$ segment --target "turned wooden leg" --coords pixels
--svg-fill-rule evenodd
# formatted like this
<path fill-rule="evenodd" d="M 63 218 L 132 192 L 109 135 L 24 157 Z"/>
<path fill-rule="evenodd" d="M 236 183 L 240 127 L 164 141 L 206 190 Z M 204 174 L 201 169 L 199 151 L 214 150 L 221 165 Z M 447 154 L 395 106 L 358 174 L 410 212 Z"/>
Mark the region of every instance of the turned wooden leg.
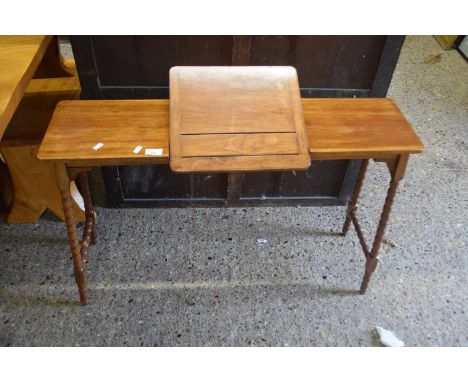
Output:
<path fill-rule="evenodd" d="M 346 215 L 346 219 L 342 229 L 342 234 L 344 237 L 347 233 L 351 224 L 352 214 L 357 208 L 357 204 L 362 186 L 366 173 L 368 166 L 369 160 L 367 159 L 362 160 L 359 175 L 351 198 L 348 204 Z"/>
<path fill-rule="evenodd" d="M 93 207 L 92 216 L 92 222 L 91 237 L 91 244 L 95 245 L 97 243 L 97 239 L 96 222 L 96 213 Z"/>
<path fill-rule="evenodd" d="M 76 229 L 76 223 L 74 217 L 69 186 L 70 183 L 66 167 L 64 163 L 56 163 L 56 171 L 57 183 L 60 191 L 63 208 L 70 247 L 72 255 L 75 279 L 78 286 L 81 304 L 86 306 L 88 297 L 87 283 L 85 274 L 84 265 L 80 252 L 80 245 L 78 241 Z"/>
<path fill-rule="evenodd" d="M 81 244 L 81 248 L 80 252 L 82 258 L 86 263 L 88 254 L 89 248 L 90 243 L 94 245 L 96 241 L 95 220 L 95 213 L 92 202 L 91 195 L 89 187 L 88 178 L 87 172 L 81 172 L 77 175 L 79 180 L 83 197 L 85 208 L 85 217 L 86 215 L 85 225 L 83 231 L 83 236 Z"/>
<path fill-rule="evenodd" d="M 403 177 L 408 159 L 408 155 L 400 155 L 394 162 L 390 161 L 386 161 L 392 176 L 383 209 L 373 242 L 372 248 L 369 254 L 366 258 L 365 272 L 362 281 L 360 290 L 361 294 L 364 294 L 366 290 L 371 277 L 377 266 L 379 251 L 391 210 L 398 186 L 400 181 Z"/>
<path fill-rule="evenodd" d="M 372 274 L 375 270 L 377 265 L 378 260 L 377 258 L 383 237 L 388 220 L 391 210 L 396 192 L 399 182 L 398 180 L 392 180 L 389 187 L 383 210 L 375 236 L 372 248 L 366 262 L 365 272 L 360 289 L 361 293 L 365 293 L 369 281 Z"/>

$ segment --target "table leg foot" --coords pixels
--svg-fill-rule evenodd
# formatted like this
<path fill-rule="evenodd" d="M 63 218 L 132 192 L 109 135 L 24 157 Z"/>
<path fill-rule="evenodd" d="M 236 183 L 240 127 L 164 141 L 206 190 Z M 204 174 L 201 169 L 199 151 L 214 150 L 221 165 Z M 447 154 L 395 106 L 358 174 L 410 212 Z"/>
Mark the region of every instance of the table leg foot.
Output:
<path fill-rule="evenodd" d="M 367 287 L 371 277 L 377 266 L 378 260 L 377 258 L 369 258 L 366 262 L 365 271 L 361 285 L 360 290 L 360 294 L 365 294 Z"/>

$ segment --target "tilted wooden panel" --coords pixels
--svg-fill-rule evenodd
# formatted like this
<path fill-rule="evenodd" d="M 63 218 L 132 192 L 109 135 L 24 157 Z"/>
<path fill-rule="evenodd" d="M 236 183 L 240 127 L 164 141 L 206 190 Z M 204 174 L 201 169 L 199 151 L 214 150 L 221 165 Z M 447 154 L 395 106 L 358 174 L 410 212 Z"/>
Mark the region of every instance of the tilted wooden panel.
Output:
<path fill-rule="evenodd" d="M 189 157 L 233 156 L 251 155 L 254 151 L 255 155 L 298 154 L 296 135 L 294 133 L 270 134 L 254 133 L 256 134 L 214 134 L 192 135 L 182 135 L 182 157 Z"/>
<path fill-rule="evenodd" d="M 170 72 L 170 141 L 171 153 L 170 158 L 171 168 L 177 172 L 211 172 L 304 169 L 310 166 L 310 160 L 304 126 L 297 74 L 293 67 L 173 67 Z"/>

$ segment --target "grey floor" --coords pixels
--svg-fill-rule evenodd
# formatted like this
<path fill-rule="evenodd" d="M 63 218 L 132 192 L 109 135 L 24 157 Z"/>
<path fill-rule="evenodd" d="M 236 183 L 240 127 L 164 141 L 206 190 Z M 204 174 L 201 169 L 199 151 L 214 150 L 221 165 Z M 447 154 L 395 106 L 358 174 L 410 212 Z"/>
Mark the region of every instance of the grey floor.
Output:
<path fill-rule="evenodd" d="M 357 294 L 365 260 L 353 230 L 346 238 L 336 236 L 344 219 L 344 208 L 154 209 L 98 209 L 100 241 L 92 250 L 88 271 L 90 286 L 90 304 L 85 307 L 78 306 L 64 224 L 44 219 L 37 224 L 13 225 L 0 224 L 0 346 L 46 345 L 253 346 L 379 346 L 372 330 L 377 325 L 392 330 L 409 346 L 468 346 L 467 287 L 467 181 L 468 65 L 456 51 L 443 51 L 432 37 L 407 37 L 389 93 L 397 102 L 426 145 L 426 153 L 412 158 L 396 199 L 379 265 L 365 297 Z M 373 232 L 383 201 L 388 178 L 383 165 L 371 163 L 360 208 L 363 224 L 368 234 Z M 426 65 L 424 58 L 441 53 L 441 62 Z M 268 239 L 267 244 L 257 244 L 259 238 Z"/>

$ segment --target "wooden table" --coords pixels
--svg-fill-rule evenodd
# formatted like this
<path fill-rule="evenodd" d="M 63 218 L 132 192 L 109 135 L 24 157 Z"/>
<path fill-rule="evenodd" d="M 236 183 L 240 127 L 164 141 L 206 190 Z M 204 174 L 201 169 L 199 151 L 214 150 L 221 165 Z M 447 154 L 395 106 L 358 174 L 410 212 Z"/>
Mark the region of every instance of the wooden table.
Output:
<path fill-rule="evenodd" d="M 95 217 L 86 177 L 89 166 L 151 164 L 169 163 L 171 156 L 169 149 L 169 102 L 165 100 L 120 100 L 116 101 L 66 101 L 59 103 L 37 157 L 46 161 L 55 161 L 57 180 L 61 193 L 67 228 L 73 259 L 74 270 L 82 304 L 87 304 L 88 296 L 85 268 L 89 245 L 96 241 Z M 302 99 L 302 105 L 306 134 L 310 143 L 309 151 L 311 160 L 362 159 L 360 174 L 348 206 L 343 231 L 345 236 L 352 222 L 355 227 L 367 261 L 360 291 L 364 293 L 376 265 L 380 246 L 398 184 L 403 177 L 410 154 L 422 152 L 423 146 L 392 100 L 386 99 Z M 370 158 L 387 163 L 391 176 L 385 202 L 372 247 L 368 246 L 357 218 L 357 202 Z M 78 176 L 82 184 L 87 217 L 81 245 L 78 240 L 74 217 L 70 205 L 69 180 Z M 228 201 L 235 201 L 236 193 L 234 189 Z M 225 170 L 219 166 L 218 171 Z M 237 182 L 236 187 L 243 186 Z"/>
<path fill-rule="evenodd" d="M 53 36 L 0 36 L 0 120 L 0 140 L 24 94 L 29 83 L 41 61 Z"/>

